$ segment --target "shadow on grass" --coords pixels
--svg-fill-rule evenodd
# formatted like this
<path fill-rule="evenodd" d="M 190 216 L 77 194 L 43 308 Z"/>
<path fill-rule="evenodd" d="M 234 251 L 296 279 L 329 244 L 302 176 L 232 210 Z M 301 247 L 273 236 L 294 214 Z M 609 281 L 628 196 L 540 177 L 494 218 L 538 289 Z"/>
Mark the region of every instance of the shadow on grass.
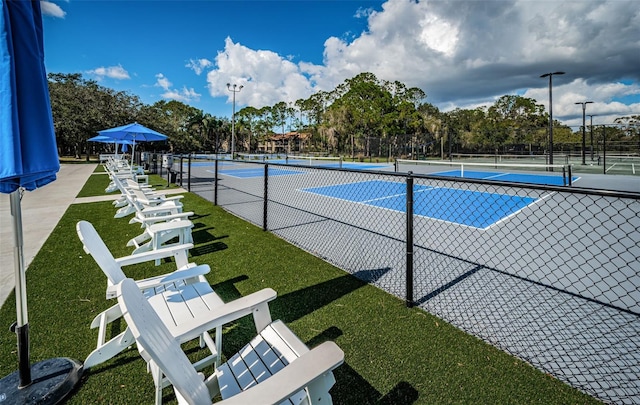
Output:
<path fill-rule="evenodd" d="M 222 242 L 209 242 L 211 243 L 201 244 L 189 250 L 191 256 L 196 257 L 213 253 L 227 249 L 229 246 Z"/>
<path fill-rule="evenodd" d="M 377 280 L 390 270 L 389 268 L 379 269 L 363 270 L 353 274 L 345 274 L 336 278 L 329 280 L 282 295 L 278 295 L 277 299 L 269 304 L 272 319 L 279 319 L 286 323 L 290 323 L 321 308 L 350 293 Z M 226 302 L 243 297 L 233 284 L 249 279 L 248 275 L 242 275 L 211 286 L 221 298 Z"/>
<path fill-rule="evenodd" d="M 389 392 L 385 394 L 381 393 L 377 390 L 364 378 L 345 362 L 334 371 L 334 376 L 336 379 L 336 383 L 330 391 L 335 404 L 347 404 L 351 405 L 364 404 L 377 404 L 384 405 L 411 404 L 417 400 L 419 395 L 418 391 L 410 384 L 406 382 L 400 382 Z M 326 341 L 334 341 L 342 335 L 342 330 L 336 327 L 330 327 L 306 342 L 307 346 L 312 348 Z"/>
<path fill-rule="evenodd" d="M 226 235 L 216 236 L 211 232 L 214 228 L 213 227 L 204 225 L 200 223 L 195 223 L 192 232 L 192 237 L 195 245 L 197 245 L 228 238 L 230 236 Z"/>
<path fill-rule="evenodd" d="M 397 384 L 386 394 L 381 393 L 377 390 L 365 379 L 345 362 L 334 371 L 334 375 L 336 379 L 336 383 L 332 388 L 330 392 L 336 405 L 341 404 L 358 405 L 363 404 L 396 405 L 400 404 L 409 405 L 418 400 L 419 393 L 410 383 L 402 381 Z"/>
<path fill-rule="evenodd" d="M 332 387 L 331 392 L 334 404 L 378 404 L 383 405 L 412 404 L 418 399 L 419 393 L 411 384 L 403 381 L 398 383 L 388 393 L 384 394 L 375 389 L 370 383 L 345 362 L 334 371 L 334 376 L 336 379 L 336 384 Z M 334 341 L 342 335 L 342 330 L 336 327 L 330 327 L 306 342 L 307 346 L 312 348 L 326 341 Z"/>

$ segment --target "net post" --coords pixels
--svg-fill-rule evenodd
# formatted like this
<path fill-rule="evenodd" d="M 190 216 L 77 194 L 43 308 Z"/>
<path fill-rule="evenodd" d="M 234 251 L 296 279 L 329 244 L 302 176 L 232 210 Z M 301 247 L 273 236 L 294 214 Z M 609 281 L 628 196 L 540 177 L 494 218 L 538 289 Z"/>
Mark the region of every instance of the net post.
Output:
<path fill-rule="evenodd" d="M 464 164 L 461 163 L 460 165 L 461 177 L 464 178 Z"/>
<path fill-rule="evenodd" d="M 267 231 L 267 219 L 268 197 L 268 169 L 269 165 L 267 162 L 264 166 L 264 190 L 263 213 L 263 231 Z"/>
<path fill-rule="evenodd" d="M 343 157 L 341 156 L 339 156 L 339 168 L 343 168 Z"/>
<path fill-rule="evenodd" d="M 394 172 L 398 172 L 398 161 L 396 158 L 394 161 Z"/>
<path fill-rule="evenodd" d="M 413 292 L 414 288 L 413 283 L 413 236 L 414 231 L 413 222 L 413 190 L 414 180 L 412 175 L 412 171 L 409 171 L 406 179 L 406 301 L 406 306 L 410 308 L 414 306 L 414 301 Z"/>
<path fill-rule="evenodd" d="M 567 180 L 569 186 L 572 186 L 572 167 L 573 166 L 569 165 L 567 167 L 568 178 L 568 182 Z"/>

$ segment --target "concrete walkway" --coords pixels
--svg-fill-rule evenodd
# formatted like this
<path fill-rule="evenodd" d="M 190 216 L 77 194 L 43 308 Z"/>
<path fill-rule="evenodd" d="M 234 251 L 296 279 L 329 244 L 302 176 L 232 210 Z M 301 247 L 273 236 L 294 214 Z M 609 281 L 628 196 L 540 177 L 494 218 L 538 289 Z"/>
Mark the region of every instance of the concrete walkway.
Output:
<path fill-rule="evenodd" d="M 23 234 L 23 252 L 25 268 L 27 268 L 71 204 L 89 202 L 113 200 L 117 197 L 116 193 L 102 196 L 79 198 L 75 198 L 96 168 L 98 164 L 62 164 L 57 176 L 57 180 L 43 187 L 30 192 L 25 191 L 22 196 L 21 203 Z M 15 287 L 15 278 L 13 221 L 10 210 L 10 194 L 0 194 L 0 307 Z M 181 188 L 167 190 L 167 193 L 187 193 Z"/>
<path fill-rule="evenodd" d="M 23 247 L 24 263 L 27 270 L 29 265 L 65 212 L 96 168 L 97 164 L 67 164 L 61 166 L 57 176 L 57 180 L 43 187 L 30 192 L 25 191 L 22 196 L 21 203 L 23 230 Z M 0 306 L 15 287 L 14 240 L 12 218 L 10 210 L 10 195 L 0 193 Z"/>

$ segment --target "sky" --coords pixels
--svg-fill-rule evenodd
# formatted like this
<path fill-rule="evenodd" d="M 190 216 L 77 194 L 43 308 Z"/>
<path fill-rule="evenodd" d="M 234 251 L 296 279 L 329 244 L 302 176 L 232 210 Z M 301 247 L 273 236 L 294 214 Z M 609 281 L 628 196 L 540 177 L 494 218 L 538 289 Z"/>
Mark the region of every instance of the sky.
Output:
<path fill-rule="evenodd" d="M 636 0 L 391 0 L 385 1 L 363 0 L 181 0 L 42 0 L 46 68 L 48 73 L 81 73 L 85 79 L 96 80 L 100 85 L 139 96 L 144 103 L 151 104 L 161 100 L 178 100 L 218 117 L 232 117 L 234 94 L 236 112 L 247 105 L 258 108 L 282 101 L 294 102 L 320 91 L 330 91 L 343 82 L 363 72 L 372 72 L 381 80 L 398 81 L 426 92 L 426 101 L 444 111 L 490 105 L 503 95 L 517 95 L 535 99 L 549 111 L 549 78 L 540 78 L 542 74 L 562 71 L 566 74 L 552 76 L 553 118 L 573 127 L 582 125 L 582 102 L 586 102 L 587 124 L 608 124 L 618 117 L 640 114 L 640 3 Z M 228 91 L 227 82 L 244 87 L 237 92 Z"/>

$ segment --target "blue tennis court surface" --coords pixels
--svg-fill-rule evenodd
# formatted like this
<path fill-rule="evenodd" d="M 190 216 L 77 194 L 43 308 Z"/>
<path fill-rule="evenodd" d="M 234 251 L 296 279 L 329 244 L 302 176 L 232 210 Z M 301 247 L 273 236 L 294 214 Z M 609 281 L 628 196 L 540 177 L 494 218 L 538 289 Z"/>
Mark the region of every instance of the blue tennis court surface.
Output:
<path fill-rule="evenodd" d="M 414 185 L 414 214 L 457 224 L 484 229 L 516 213 L 538 199 L 535 198 L 503 194 L 418 185 Z M 302 189 L 302 191 L 401 212 L 406 212 L 406 183 L 376 180 Z"/>
<path fill-rule="evenodd" d="M 267 163 L 276 163 L 296 165 L 309 165 L 321 168 L 340 168 L 358 170 L 380 169 L 391 166 L 391 164 L 377 163 L 371 163 L 328 161 L 325 162 L 321 161 L 313 161 L 312 164 L 309 160 L 301 159 L 289 159 L 288 161 L 284 159 L 277 160 L 272 160 Z"/>
<path fill-rule="evenodd" d="M 463 175 L 461 170 L 452 170 L 450 171 L 432 173 L 431 175 L 451 177 L 459 177 L 477 179 L 495 180 L 512 182 L 561 186 L 567 185 L 568 181 L 560 174 L 556 175 L 536 174 L 512 173 L 502 173 L 494 172 L 474 171 L 464 170 Z M 580 179 L 576 176 L 572 177 L 572 182 Z"/>
<path fill-rule="evenodd" d="M 264 177 L 264 166 L 257 166 L 253 168 L 235 169 L 227 169 L 219 170 L 218 173 L 220 174 L 238 178 L 247 178 Z M 304 173 L 301 171 L 280 168 L 276 168 L 270 167 L 268 175 L 270 176 L 291 175 Z M 207 170 L 212 173 L 215 171 Z"/>
<path fill-rule="evenodd" d="M 211 161 L 206 161 L 208 162 L 191 162 L 191 166 L 194 167 L 213 167 L 215 166 L 215 162 Z M 235 164 L 231 162 L 218 161 L 218 165 L 219 167 L 226 166 L 232 166 Z M 186 162 L 183 162 L 183 167 L 188 167 L 190 163 Z"/>

